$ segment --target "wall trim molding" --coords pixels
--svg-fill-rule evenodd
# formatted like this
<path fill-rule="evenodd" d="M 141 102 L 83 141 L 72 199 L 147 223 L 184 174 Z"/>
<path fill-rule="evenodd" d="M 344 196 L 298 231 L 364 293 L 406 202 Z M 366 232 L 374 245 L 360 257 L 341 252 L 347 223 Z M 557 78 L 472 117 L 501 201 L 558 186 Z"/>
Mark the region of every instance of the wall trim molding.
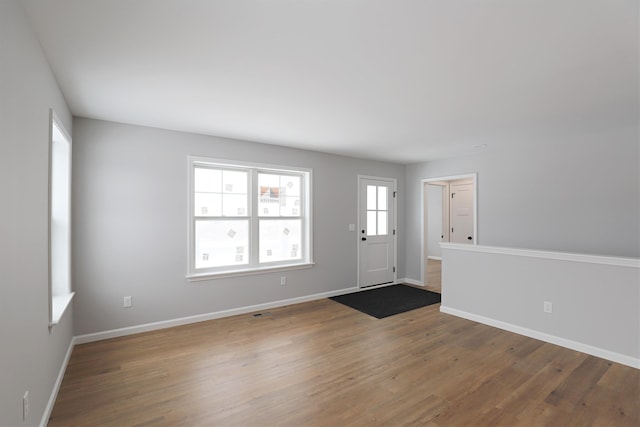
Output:
<path fill-rule="evenodd" d="M 490 318 L 441 305 L 440 310 L 441 312 L 477 322 L 501 329 L 521 335 L 536 339 L 601 358 L 635 368 L 640 370 L 640 358 L 636 358 L 597 347 L 585 344 L 527 328 Z"/>
<path fill-rule="evenodd" d="M 146 332 L 194 323 L 211 320 L 258 311 L 327 298 L 344 294 L 355 292 L 360 290 L 357 286 L 338 290 L 315 294 L 283 300 L 237 308 L 167 320 L 155 322 L 117 329 L 82 335 L 74 337 L 75 344 L 81 344 Z"/>
<path fill-rule="evenodd" d="M 442 249 L 450 249 L 464 251 L 496 254 L 557 260 L 609 265 L 640 269 L 640 259 L 636 258 L 631 258 L 607 256 L 562 252 L 557 252 L 527 249 L 488 246 L 474 245 L 467 245 L 463 244 L 442 242 L 440 245 Z"/>
<path fill-rule="evenodd" d="M 43 413 L 39 426 L 42 427 L 46 427 L 47 425 L 57 398 L 63 378 L 69 363 L 73 349 L 75 346 L 76 341 L 75 337 L 72 337 L 67 350 L 66 354 L 64 358 L 53 388 L 49 399 Z"/>

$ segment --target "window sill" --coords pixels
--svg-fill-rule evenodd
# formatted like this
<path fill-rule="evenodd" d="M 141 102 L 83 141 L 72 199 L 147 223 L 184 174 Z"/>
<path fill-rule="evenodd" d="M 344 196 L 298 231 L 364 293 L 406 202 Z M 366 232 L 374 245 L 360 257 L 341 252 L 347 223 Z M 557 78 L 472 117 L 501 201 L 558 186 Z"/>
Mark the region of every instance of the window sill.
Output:
<path fill-rule="evenodd" d="M 246 270 L 227 271 L 218 273 L 208 273 L 188 275 L 186 278 L 189 282 L 194 282 L 220 279 L 224 278 L 246 276 L 255 275 L 273 272 L 293 270 L 312 268 L 315 264 L 311 261 L 310 263 L 286 265 L 283 265 L 275 267 L 269 267 Z"/>
<path fill-rule="evenodd" d="M 75 294 L 76 293 L 72 292 L 65 295 L 53 296 L 51 306 L 51 317 L 49 325 L 50 329 L 57 325 L 61 319 L 67 308 L 70 304 Z"/>

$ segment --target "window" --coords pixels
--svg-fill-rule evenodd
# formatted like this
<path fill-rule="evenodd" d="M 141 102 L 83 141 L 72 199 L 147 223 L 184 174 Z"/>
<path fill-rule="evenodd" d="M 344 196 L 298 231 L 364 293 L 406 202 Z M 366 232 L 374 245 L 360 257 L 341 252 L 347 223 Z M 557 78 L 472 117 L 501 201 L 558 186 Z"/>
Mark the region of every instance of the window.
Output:
<path fill-rule="evenodd" d="M 55 114 L 51 110 L 50 115 L 50 133 L 49 222 L 49 297 L 50 307 L 49 326 L 52 327 L 58 323 L 70 303 L 73 296 L 71 289 L 71 150 L 71 140 L 56 118 Z"/>
<path fill-rule="evenodd" d="M 190 204 L 189 279 L 195 279 L 215 275 L 244 274 L 276 268 L 291 268 L 311 265 L 311 213 L 310 206 L 311 170 L 268 165 L 239 163 L 199 158 L 190 158 Z"/>
<path fill-rule="evenodd" d="M 366 197 L 367 211 L 367 236 L 388 235 L 387 219 L 388 217 L 387 198 L 387 186 L 367 185 L 367 193 Z"/>

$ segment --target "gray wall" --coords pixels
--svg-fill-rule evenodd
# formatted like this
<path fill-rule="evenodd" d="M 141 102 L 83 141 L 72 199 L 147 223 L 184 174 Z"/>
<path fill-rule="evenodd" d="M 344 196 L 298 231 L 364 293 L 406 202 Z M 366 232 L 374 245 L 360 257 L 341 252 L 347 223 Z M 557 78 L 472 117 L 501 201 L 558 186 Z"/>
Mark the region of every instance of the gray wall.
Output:
<path fill-rule="evenodd" d="M 357 223 L 357 174 L 364 174 L 397 178 L 400 195 L 404 194 L 404 166 L 395 165 L 227 139 L 76 118 L 74 122 L 74 279 L 76 284 L 75 335 L 81 335 L 294 298 L 357 286 L 357 235 L 348 231 L 348 223 Z M 313 243 L 315 267 L 308 269 L 188 283 L 185 279 L 187 268 L 187 201 L 188 155 L 195 155 L 312 168 L 314 223 Z M 404 260 L 403 198 L 398 201 L 399 212 L 398 259 Z M 128 309 L 121 308 L 124 295 L 132 295 L 133 306 Z M 280 275 L 287 275 L 287 286 L 280 286 Z M 403 277 L 403 263 L 399 265 L 398 277 Z"/>
<path fill-rule="evenodd" d="M 406 274 L 408 278 L 420 280 L 421 179 L 478 172 L 478 243 L 484 245 L 628 257 L 640 257 L 640 136 L 637 126 L 598 133 L 566 135 L 544 135 L 525 137 L 505 143 L 490 143 L 487 149 L 475 155 L 406 166 L 407 199 L 406 214 Z"/>
<path fill-rule="evenodd" d="M 450 246 L 443 247 L 442 311 L 503 328 L 640 368 L 640 268 L 631 266 L 612 265 L 610 258 L 591 259 L 585 256 L 581 261 L 554 258 L 534 251 L 513 251 L 507 254 L 492 252 L 489 248 Z M 545 300 L 552 303 L 552 313 L 544 313 L 543 308 Z"/>
<path fill-rule="evenodd" d="M 20 5 L 13 1 L 3 0 L 0 5 L 0 127 L 2 131 L 0 150 L 0 263 L 0 426 L 39 425 L 72 337 L 72 312 L 71 307 L 51 333 L 48 329 L 49 316 L 48 297 L 48 192 L 49 108 L 53 107 L 69 132 L 72 128 L 72 118 L 39 45 L 25 19 Z M 24 425 L 22 419 L 22 396 L 27 389 L 30 397 L 30 414 Z"/>

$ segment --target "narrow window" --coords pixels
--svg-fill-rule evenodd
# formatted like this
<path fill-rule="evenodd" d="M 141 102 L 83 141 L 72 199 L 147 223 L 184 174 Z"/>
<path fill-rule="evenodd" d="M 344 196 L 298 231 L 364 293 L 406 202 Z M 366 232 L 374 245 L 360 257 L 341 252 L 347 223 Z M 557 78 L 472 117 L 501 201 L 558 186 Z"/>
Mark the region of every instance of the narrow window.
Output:
<path fill-rule="evenodd" d="M 50 187 L 49 196 L 49 286 L 50 314 L 50 327 L 58 323 L 71 300 L 73 296 L 71 289 L 71 139 L 56 118 L 52 110 L 50 116 L 50 174 L 49 183 Z"/>

